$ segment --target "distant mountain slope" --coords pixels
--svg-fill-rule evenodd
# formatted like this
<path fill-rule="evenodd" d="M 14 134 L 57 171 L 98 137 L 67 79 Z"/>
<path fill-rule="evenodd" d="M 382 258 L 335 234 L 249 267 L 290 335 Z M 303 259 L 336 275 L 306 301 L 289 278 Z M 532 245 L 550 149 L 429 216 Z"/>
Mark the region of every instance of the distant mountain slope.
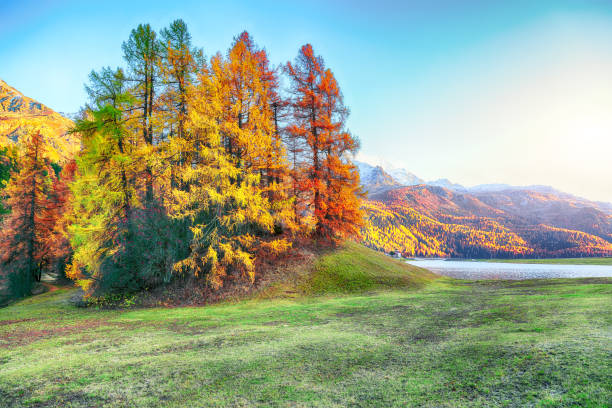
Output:
<path fill-rule="evenodd" d="M 73 121 L 57 113 L 39 102 L 28 97 L 8 85 L 0 79 L 0 147 L 20 142 L 32 132 L 40 130 L 48 150 L 49 158 L 53 161 L 62 162 L 76 153 L 81 146 L 77 136 L 67 133 L 68 129 L 72 127 Z"/>
<path fill-rule="evenodd" d="M 359 171 L 361 184 L 364 188 L 364 191 L 369 195 L 400 186 L 400 184 L 380 166 L 374 166 L 364 162 L 354 161 Z"/>
<path fill-rule="evenodd" d="M 597 204 L 568 195 L 563 195 L 552 193 L 543 193 L 527 190 L 504 190 L 504 191 L 474 194 L 479 200 L 491 206 L 503 211 L 510 216 L 515 216 L 523 219 L 530 224 L 545 224 L 553 227 L 581 231 L 598 236 L 612 242 L 612 216 L 600 210 Z"/>
<path fill-rule="evenodd" d="M 370 195 L 364 206 L 367 213 L 367 221 L 362 233 L 362 241 L 369 246 L 384 251 L 398 250 L 409 256 L 496 257 L 612 256 L 612 215 L 602 211 L 593 203 L 566 194 L 525 190 L 482 191 L 475 193 L 463 192 L 426 184 L 388 189 Z"/>
<path fill-rule="evenodd" d="M 372 179 L 377 174 L 384 174 L 384 177 L 387 179 L 385 183 L 379 185 L 385 185 L 410 186 L 424 184 L 442 187 L 458 191 L 468 191 L 465 187 L 459 184 L 454 183 L 447 179 L 440 179 L 432 181 L 426 181 L 417 176 L 404 168 L 399 168 L 390 166 L 386 167 L 375 165 L 360 161 L 354 161 L 359 170 L 361 178 L 361 182 L 364 187 L 372 187 L 374 183 Z"/>
<path fill-rule="evenodd" d="M 502 212 L 482 202 L 472 195 L 457 192 L 438 186 L 420 185 L 395 189 L 372 196 L 370 199 L 387 203 L 400 203 L 410 205 L 410 207 L 429 217 L 436 217 L 441 214 L 453 217 L 464 217 L 473 216 L 492 217 L 499 216 Z"/>
<path fill-rule="evenodd" d="M 445 178 L 441 179 L 440 179 L 432 181 L 426 182 L 426 184 L 433 186 L 443 187 L 444 188 L 455 191 L 466 192 L 469 190 L 468 189 L 461 185 L 456 183 L 451 182 L 449 179 Z"/>
<path fill-rule="evenodd" d="M 393 186 L 398 186 L 400 185 L 396 180 L 383 170 L 381 166 L 377 166 L 372 168 L 365 179 L 362 180 L 362 184 L 370 187 Z"/>
<path fill-rule="evenodd" d="M 534 252 L 524 239 L 497 222 L 487 219 L 470 218 L 458 219 L 439 219 L 427 216 L 401 202 L 385 202 L 367 200 L 364 204 L 366 220 L 361 236 L 363 244 L 372 248 L 385 251 L 400 251 L 406 256 L 418 256 L 487 257 L 491 255 L 498 257 L 529 256 Z"/>
<path fill-rule="evenodd" d="M 414 174 L 402 168 L 390 168 L 386 169 L 387 173 L 392 177 L 401 185 L 408 186 L 412 185 L 423 184 L 425 181 Z"/>

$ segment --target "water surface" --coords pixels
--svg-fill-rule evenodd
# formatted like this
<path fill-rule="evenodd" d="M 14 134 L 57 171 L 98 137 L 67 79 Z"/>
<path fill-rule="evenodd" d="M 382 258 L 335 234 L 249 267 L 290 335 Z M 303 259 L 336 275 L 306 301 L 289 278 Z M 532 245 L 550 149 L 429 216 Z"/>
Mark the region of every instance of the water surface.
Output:
<path fill-rule="evenodd" d="M 611 277 L 612 277 L 612 265 L 569 265 L 535 264 L 503 263 L 471 261 L 451 261 L 436 259 L 418 259 L 405 261 L 413 265 L 427 269 L 438 274 L 454 278 L 476 280 L 493 279 L 516 280 L 550 278 Z"/>

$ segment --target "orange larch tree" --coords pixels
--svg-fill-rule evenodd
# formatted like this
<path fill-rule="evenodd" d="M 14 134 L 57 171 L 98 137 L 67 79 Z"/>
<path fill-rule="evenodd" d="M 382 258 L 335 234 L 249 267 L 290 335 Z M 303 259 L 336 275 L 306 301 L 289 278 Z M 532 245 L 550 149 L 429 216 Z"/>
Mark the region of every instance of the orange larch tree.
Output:
<path fill-rule="evenodd" d="M 307 44 L 301 48 L 294 63 L 288 62 L 284 68 L 291 81 L 291 102 L 292 120 L 287 130 L 295 146 L 304 146 L 300 150 L 294 148 L 294 184 L 299 192 L 299 197 L 307 203 L 302 209 L 296 205 L 297 210 L 312 212 L 314 221 L 314 232 L 316 237 L 330 239 L 355 234 L 361 224 L 359 176 L 349 157 L 358 150 L 359 144 L 345 128 L 345 122 L 348 112 L 337 83 L 331 71 L 325 68 L 324 60 L 315 54 L 311 45 Z M 302 157 L 298 167 L 297 155 Z"/>
<path fill-rule="evenodd" d="M 260 79 L 263 85 L 265 96 L 261 101 L 267 105 L 263 108 L 269 112 L 266 116 L 271 123 L 270 147 L 266 150 L 263 158 L 264 166 L 261 183 L 265 188 L 268 197 L 277 211 L 287 209 L 289 188 L 286 182 L 289 171 L 287 159 L 287 152 L 283 143 L 282 132 L 282 124 L 287 108 L 288 102 L 281 96 L 277 69 L 272 68 L 265 50 L 253 47 L 253 54 L 259 73 Z M 244 32 L 241 36 L 248 38 L 248 33 Z"/>
<path fill-rule="evenodd" d="M 289 145 L 294 156 L 292 172 L 296 203 L 295 207 L 296 219 L 300 219 L 308 211 L 312 212 L 318 229 L 319 225 L 318 220 L 323 219 L 321 192 L 324 186 L 321 160 L 324 147 L 323 130 L 319 121 L 323 107 L 323 102 L 320 94 L 317 90 L 319 81 L 324 70 L 324 64 L 321 57 L 315 56 L 311 45 L 307 44 L 301 48 L 294 63 L 288 62 L 284 68 L 291 81 L 291 92 L 290 108 L 293 116 L 287 129 L 290 141 Z"/>
<path fill-rule="evenodd" d="M 325 147 L 326 151 L 324 162 L 326 184 L 324 191 L 325 218 L 323 224 L 324 234 L 330 238 L 336 235 L 341 237 L 352 236 L 358 233 L 362 223 L 363 215 L 360 209 L 360 199 L 362 195 L 358 170 L 349 158 L 359 150 L 359 141 L 350 134 L 345 128 L 345 122 L 349 112 L 343 102 L 343 98 L 335 78 L 331 70 L 327 69 L 323 74 L 319 87 L 323 102 L 323 113 L 321 121 L 325 136 Z"/>

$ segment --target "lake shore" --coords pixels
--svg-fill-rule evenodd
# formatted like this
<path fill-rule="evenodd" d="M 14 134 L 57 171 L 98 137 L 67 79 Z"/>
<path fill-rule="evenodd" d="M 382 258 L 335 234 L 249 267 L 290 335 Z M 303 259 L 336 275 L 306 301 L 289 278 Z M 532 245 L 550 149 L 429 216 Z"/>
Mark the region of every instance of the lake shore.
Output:
<path fill-rule="evenodd" d="M 612 264 L 579 264 L 547 263 L 509 262 L 467 261 L 456 260 L 450 261 L 443 259 L 417 259 L 405 261 L 412 265 L 427 269 L 437 274 L 457 279 L 476 280 L 516 280 L 539 279 L 612 277 Z"/>
<path fill-rule="evenodd" d="M 478 259 L 475 261 L 482 262 L 510 263 L 533 264 L 552 264 L 575 265 L 612 265 L 612 257 L 598 257 L 588 258 L 552 258 L 530 259 Z"/>

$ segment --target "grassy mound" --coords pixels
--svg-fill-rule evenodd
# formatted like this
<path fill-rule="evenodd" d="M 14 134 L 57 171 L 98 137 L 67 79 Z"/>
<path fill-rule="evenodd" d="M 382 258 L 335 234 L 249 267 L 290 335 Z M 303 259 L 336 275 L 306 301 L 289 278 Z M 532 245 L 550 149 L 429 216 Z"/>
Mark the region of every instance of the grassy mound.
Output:
<path fill-rule="evenodd" d="M 314 295 L 340 293 L 355 293 L 386 289 L 420 287 L 429 282 L 433 281 L 437 276 L 426 270 L 392 258 L 353 242 L 348 242 L 339 249 L 322 256 L 315 262 L 311 272 L 299 286 L 300 292 L 306 295 Z"/>
<path fill-rule="evenodd" d="M 256 294 L 256 298 L 279 298 L 341 294 L 352 294 L 395 289 L 419 288 L 441 277 L 426 270 L 389 257 L 383 254 L 353 242 L 346 242 L 339 248 L 318 253 L 303 254 L 295 261 L 281 267 L 274 273 L 270 273 L 260 285 Z"/>

